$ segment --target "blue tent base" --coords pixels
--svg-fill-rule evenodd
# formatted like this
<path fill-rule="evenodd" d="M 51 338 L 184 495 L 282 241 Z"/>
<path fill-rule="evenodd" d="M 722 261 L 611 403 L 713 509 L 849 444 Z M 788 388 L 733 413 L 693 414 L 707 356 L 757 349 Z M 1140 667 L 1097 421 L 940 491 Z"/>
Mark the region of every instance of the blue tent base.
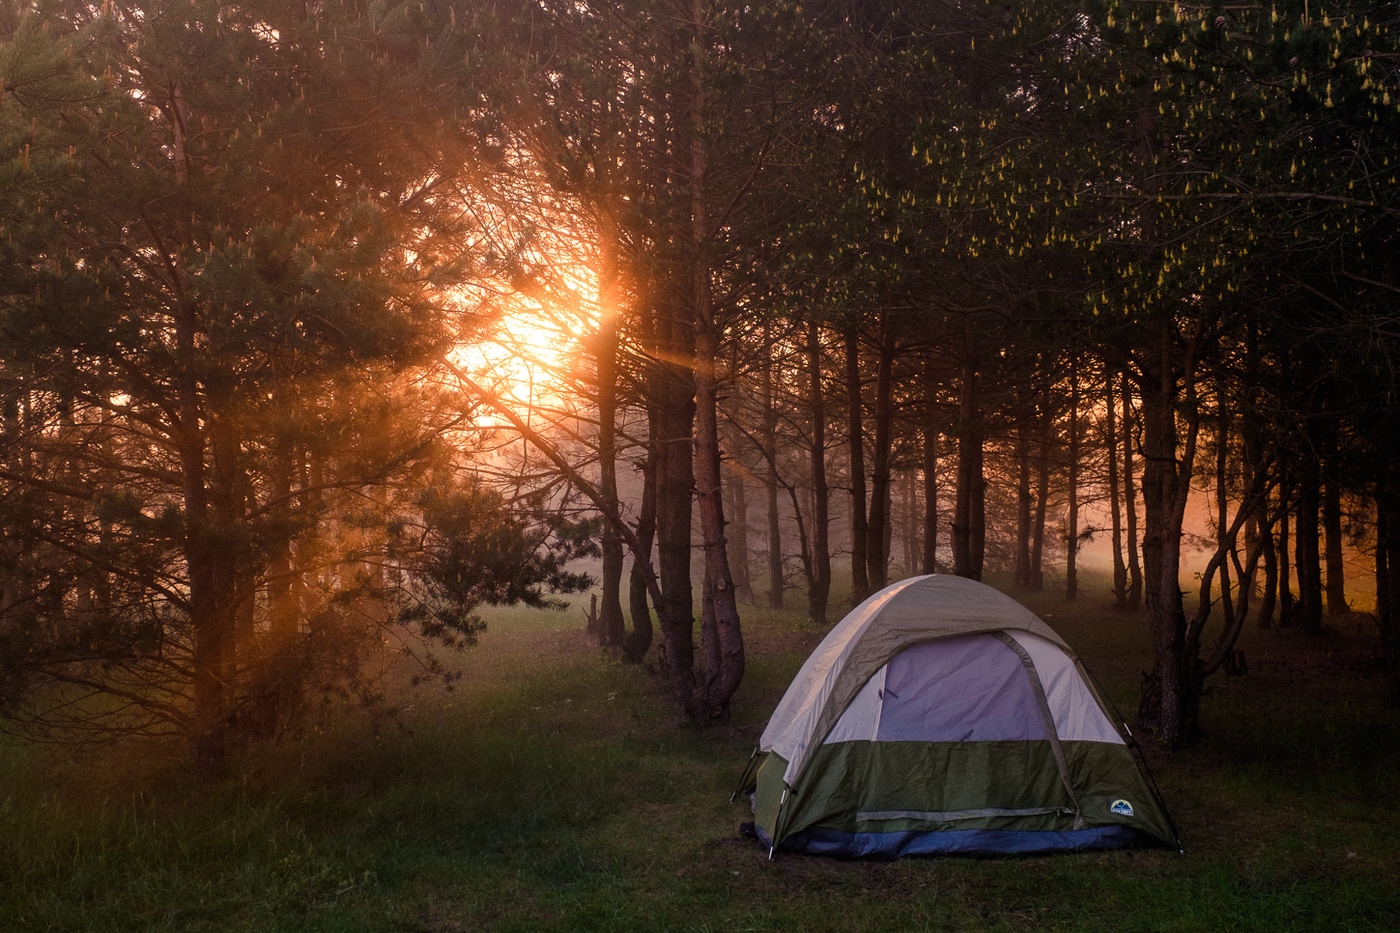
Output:
<path fill-rule="evenodd" d="M 802 831 L 784 840 L 778 851 L 843 858 L 891 859 L 914 855 L 995 855 L 1036 854 L 1130 847 L 1161 847 L 1162 841 L 1131 827 L 1112 825 L 1065 832 L 1009 830 L 907 831 L 879 833 L 847 832 L 818 828 Z M 761 827 L 756 827 L 756 834 L 765 847 L 771 847 L 771 840 Z"/>

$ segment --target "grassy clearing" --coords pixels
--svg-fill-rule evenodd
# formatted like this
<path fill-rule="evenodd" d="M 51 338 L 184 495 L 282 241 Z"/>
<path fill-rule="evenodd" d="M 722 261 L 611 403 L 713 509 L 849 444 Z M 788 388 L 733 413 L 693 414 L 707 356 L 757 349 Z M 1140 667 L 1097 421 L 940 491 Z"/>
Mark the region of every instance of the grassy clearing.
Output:
<path fill-rule="evenodd" d="M 407 698 L 403 724 L 379 731 L 350 718 L 302 740 L 248 752 L 235 778 L 211 787 L 194 782 L 180 761 L 146 745 L 82 753 L 53 748 L 0 746 L 0 930 L 284 931 L 651 930 L 1392 930 L 1400 927 L 1400 817 L 1400 716 L 1383 708 L 1373 634 L 1348 629 L 1312 642 L 1290 634 L 1247 632 L 1250 675 L 1221 682 L 1205 700 L 1206 739 L 1184 755 L 1148 754 L 1189 852 L 1138 851 L 1011 859 L 945 858 L 868 864 L 788 857 L 773 862 L 735 830 L 747 813 L 727 799 L 765 718 L 819 635 L 793 615 L 751 610 L 746 617 L 751 665 L 730 726 L 701 732 L 683 728 L 647 678 L 586 644 L 578 615 L 501 612 L 479 645 L 460 659 L 466 675 L 456 692 L 423 689 Z M 1031 602 L 1080 651 L 1123 711 L 1130 712 L 1148 655 L 1145 621 L 1104 610 L 1091 596 L 1071 605 L 1047 595 Z"/>

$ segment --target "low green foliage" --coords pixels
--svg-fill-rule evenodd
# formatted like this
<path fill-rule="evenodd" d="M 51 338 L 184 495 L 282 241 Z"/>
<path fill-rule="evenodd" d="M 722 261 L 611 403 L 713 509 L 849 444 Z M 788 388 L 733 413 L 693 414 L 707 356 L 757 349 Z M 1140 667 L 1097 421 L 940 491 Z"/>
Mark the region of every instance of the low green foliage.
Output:
<path fill-rule="evenodd" d="M 81 752 L 51 747 L 0 747 L 0 931 L 185 931 L 750 930 L 1389 930 L 1400 927 L 1400 823 L 1392 803 L 1400 793 L 1400 716 L 1384 708 L 1374 634 L 1352 628 L 1311 640 L 1288 633 L 1247 633 L 1248 676 L 1218 681 L 1205 700 L 1203 742 L 1178 756 L 1146 750 L 1187 846 L 1187 854 L 1149 850 L 1005 859 L 939 858 L 865 864 L 788 856 L 773 860 L 736 830 L 747 809 L 727 802 L 744 760 L 795 669 L 821 635 L 790 613 L 748 612 L 749 672 L 727 728 L 686 729 L 646 676 L 587 644 L 577 610 L 564 613 L 495 612 L 480 643 L 461 656 L 464 677 L 455 692 L 423 688 L 406 696 L 399 724 L 373 726 L 355 718 L 328 723 L 319 733 L 246 752 L 233 779 L 213 785 L 196 782 L 176 749 L 164 760 L 151 745 Z M 1069 605 L 1047 596 L 1033 602 L 1080 652 L 1126 712 L 1147 659 L 1144 622 L 1085 600 Z"/>

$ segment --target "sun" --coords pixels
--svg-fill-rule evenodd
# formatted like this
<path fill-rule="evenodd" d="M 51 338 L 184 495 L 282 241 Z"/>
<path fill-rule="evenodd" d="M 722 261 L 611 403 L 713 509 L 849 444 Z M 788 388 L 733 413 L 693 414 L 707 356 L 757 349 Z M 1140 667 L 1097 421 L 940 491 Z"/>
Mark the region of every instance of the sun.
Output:
<path fill-rule="evenodd" d="M 450 363 L 525 419 L 528 425 L 536 429 L 571 424 L 577 428 L 583 399 L 590 393 L 580 391 L 591 376 L 586 350 L 587 336 L 597 330 L 598 314 L 596 291 L 590 270 L 582 269 L 560 277 L 548 291 L 538 290 L 528 295 L 517 291 L 505 296 L 492 323 L 452 349 L 448 355 Z M 482 426 L 504 427 L 508 421 L 499 413 L 485 417 Z"/>

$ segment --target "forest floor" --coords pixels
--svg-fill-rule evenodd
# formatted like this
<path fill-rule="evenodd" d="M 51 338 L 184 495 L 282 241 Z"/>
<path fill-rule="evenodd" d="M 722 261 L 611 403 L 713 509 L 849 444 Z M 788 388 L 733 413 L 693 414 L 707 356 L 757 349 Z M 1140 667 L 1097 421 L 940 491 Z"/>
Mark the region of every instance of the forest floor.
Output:
<path fill-rule="evenodd" d="M 577 608 L 563 613 L 496 611 L 481 642 L 460 657 L 464 678 L 453 692 L 427 686 L 405 694 L 399 723 L 378 727 L 348 714 L 301 738 L 242 752 L 232 777 L 213 785 L 196 782 L 175 749 L 136 743 L 96 749 L 0 744 L 0 931 L 386 931 L 408 933 L 489 930 L 1106 930 L 1400 930 L 1400 713 L 1385 708 L 1375 630 L 1356 618 L 1313 640 L 1291 631 L 1246 631 L 1247 676 L 1213 679 L 1202 708 L 1203 737 L 1188 751 L 1168 754 L 1145 738 L 1146 753 L 1187 851 L 1137 850 L 1014 858 L 933 858 L 867 863 L 768 854 L 737 831 L 748 810 L 728 800 L 763 724 L 806 654 L 823 635 L 793 612 L 745 610 L 749 668 L 728 726 L 685 729 L 650 678 L 588 643 Z M 1114 700 L 1130 715 L 1150 656 L 1145 618 L 1109 610 L 1106 598 L 1085 596 L 1073 604 L 1046 593 L 1026 601 L 1073 645 Z"/>

